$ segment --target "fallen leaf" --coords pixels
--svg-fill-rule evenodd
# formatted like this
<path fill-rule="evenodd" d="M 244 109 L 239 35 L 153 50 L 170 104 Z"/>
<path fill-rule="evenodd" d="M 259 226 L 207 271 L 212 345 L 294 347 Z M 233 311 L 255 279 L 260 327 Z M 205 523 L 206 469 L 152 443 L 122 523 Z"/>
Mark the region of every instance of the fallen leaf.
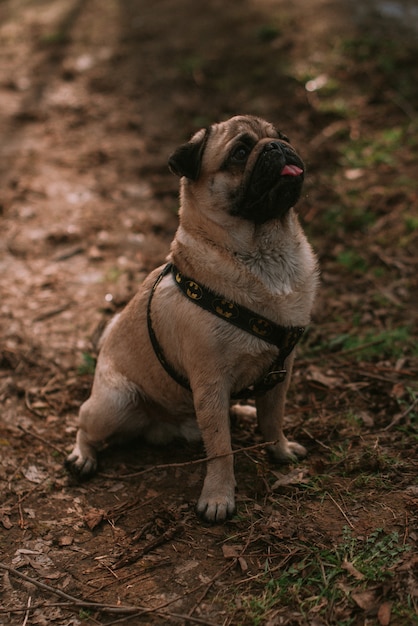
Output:
<path fill-rule="evenodd" d="M 371 590 L 372 591 L 356 592 L 352 593 L 351 597 L 358 606 L 362 609 L 367 612 L 371 611 L 376 608 L 377 602 L 375 591 Z"/>
<path fill-rule="evenodd" d="M 383 602 L 379 608 L 377 616 L 380 626 L 389 626 L 391 617 L 391 614 L 392 602 Z"/>
<path fill-rule="evenodd" d="M 38 563 L 35 559 L 28 558 L 28 563 L 37 571 L 39 575 L 46 579 L 55 580 L 59 579 L 63 574 L 55 568 L 52 562 L 50 567 L 44 567 L 42 563 Z"/>
<path fill-rule="evenodd" d="M 200 565 L 200 562 L 195 560 L 188 560 L 175 568 L 175 573 L 178 575 L 183 575 L 188 572 L 194 569 Z"/>
<path fill-rule="evenodd" d="M 0 521 L 4 529 L 9 530 L 13 527 L 13 525 L 8 515 L 4 513 L 0 513 Z"/>
<path fill-rule="evenodd" d="M 222 550 L 224 558 L 229 559 L 237 558 L 239 557 L 242 550 L 242 546 L 240 545 L 231 545 L 225 544 L 222 546 Z"/>
<path fill-rule="evenodd" d="M 358 580 L 362 580 L 366 577 L 358 570 L 357 570 L 353 564 L 347 561 L 343 561 L 341 567 L 346 570 L 349 574 Z"/>
<path fill-rule="evenodd" d="M 308 369 L 307 375 L 307 379 L 311 381 L 316 382 L 322 385 L 327 388 L 333 389 L 341 386 L 343 382 L 341 378 L 340 378 L 323 373 L 319 368 L 312 366 Z"/>
<path fill-rule="evenodd" d="M 90 530 L 94 530 L 103 520 L 106 512 L 102 509 L 91 508 L 84 516 L 84 520 L 86 524 Z"/>
<path fill-rule="evenodd" d="M 73 537 L 68 535 L 64 535 L 58 539 L 58 544 L 60 547 L 64 547 L 72 545 L 74 538 Z"/>
<path fill-rule="evenodd" d="M 238 562 L 240 566 L 242 572 L 244 573 L 248 571 L 248 566 L 247 562 L 244 557 L 240 556 L 239 558 L 238 556 Z"/>
<path fill-rule="evenodd" d="M 405 393 L 405 386 L 403 383 L 399 382 L 395 384 L 394 384 L 391 391 L 391 395 L 396 398 L 398 399 L 402 397 Z"/>
<path fill-rule="evenodd" d="M 33 483 L 39 484 L 43 482 L 47 478 L 47 474 L 45 471 L 41 470 L 34 465 L 32 465 L 27 468 L 23 470 L 22 469 L 22 473 L 27 480 Z"/>
<path fill-rule="evenodd" d="M 271 488 L 273 491 L 281 487 L 297 484 L 305 483 L 309 482 L 305 478 L 307 470 L 296 469 L 286 474 L 282 475 L 275 473 L 276 476 L 278 476 L 278 480 L 273 484 Z"/>
<path fill-rule="evenodd" d="M 374 420 L 373 418 L 368 412 L 364 411 L 359 411 L 358 414 L 359 418 L 362 420 L 365 425 L 366 426 L 372 428 L 374 425 Z"/>

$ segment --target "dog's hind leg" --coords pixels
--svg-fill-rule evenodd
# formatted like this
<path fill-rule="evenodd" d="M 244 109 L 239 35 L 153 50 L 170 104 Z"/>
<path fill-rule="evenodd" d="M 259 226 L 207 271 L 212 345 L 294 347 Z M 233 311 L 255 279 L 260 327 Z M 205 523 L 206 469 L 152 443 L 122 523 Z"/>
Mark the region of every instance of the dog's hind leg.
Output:
<path fill-rule="evenodd" d="M 281 463 L 290 463 L 306 456 L 307 452 L 303 446 L 296 442 L 287 440 L 283 431 L 283 425 L 286 395 L 290 380 L 293 362 L 293 355 L 290 355 L 286 361 L 287 373 L 286 378 L 284 382 L 278 385 L 264 395 L 256 399 L 257 416 L 260 429 L 266 442 L 274 442 L 266 448 L 272 460 Z"/>
<path fill-rule="evenodd" d="M 97 468 L 97 452 L 103 443 L 115 437 L 132 435 L 140 430 L 141 422 L 139 403 L 139 393 L 136 387 L 122 376 L 107 372 L 103 372 L 98 368 L 95 378 L 91 395 L 85 403 L 81 406 L 79 414 L 79 428 L 77 434 L 75 447 L 65 462 L 66 468 L 73 474 L 80 478 L 86 478 L 94 473 Z"/>

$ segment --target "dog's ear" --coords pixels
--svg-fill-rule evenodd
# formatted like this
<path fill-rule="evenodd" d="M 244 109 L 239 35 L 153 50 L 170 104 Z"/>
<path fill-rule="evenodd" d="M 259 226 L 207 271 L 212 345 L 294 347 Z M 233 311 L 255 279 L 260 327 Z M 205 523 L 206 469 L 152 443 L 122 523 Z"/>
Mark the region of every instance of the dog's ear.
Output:
<path fill-rule="evenodd" d="M 168 163 L 169 168 L 172 173 L 178 176 L 183 176 L 194 181 L 198 179 L 200 172 L 203 154 L 207 141 L 209 132 L 208 129 L 201 129 L 191 140 L 191 141 L 178 147 L 170 157 Z"/>

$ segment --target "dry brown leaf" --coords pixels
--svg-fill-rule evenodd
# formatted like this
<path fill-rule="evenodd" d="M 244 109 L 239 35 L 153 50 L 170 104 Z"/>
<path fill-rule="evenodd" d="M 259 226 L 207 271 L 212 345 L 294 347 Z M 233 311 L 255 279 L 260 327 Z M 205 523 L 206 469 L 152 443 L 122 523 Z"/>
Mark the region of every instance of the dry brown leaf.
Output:
<path fill-rule="evenodd" d="M 358 413 L 358 417 L 362 420 L 365 425 L 366 426 L 370 428 L 374 427 L 374 419 L 371 414 L 365 411 L 359 411 Z"/>
<path fill-rule="evenodd" d="M 239 557 L 242 550 L 242 546 L 240 545 L 231 545 L 225 544 L 222 546 L 222 550 L 224 558 L 229 559 L 237 558 Z"/>
<path fill-rule="evenodd" d="M 405 387 L 404 383 L 400 382 L 399 382 L 395 384 L 394 384 L 391 391 L 391 395 L 396 398 L 398 399 L 402 397 L 405 393 Z"/>
<path fill-rule="evenodd" d="M 279 488 L 291 485 L 304 483 L 309 482 L 305 478 L 307 471 L 299 469 L 295 469 L 287 474 L 283 475 L 276 473 L 275 474 L 279 479 L 273 484 L 271 488 L 273 491 Z"/>
<path fill-rule="evenodd" d="M 349 574 L 358 580 L 362 580 L 366 577 L 358 570 L 357 570 L 353 564 L 345 560 L 342 564 L 341 567 L 346 570 Z"/>
<path fill-rule="evenodd" d="M 1 511 L 0 512 L 0 522 L 4 529 L 9 530 L 14 526 L 10 520 L 10 519 L 9 515 Z"/>
<path fill-rule="evenodd" d="M 248 565 L 246 560 L 244 557 L 240 556 L 239 558 L 238 556 L 238 561 L 241 571 L 244 573 L 248 571 Z"/>
<path fill-rule="evenodd" d="M 329 375 L 325 373 L 320 369 L 314 366 L 310 366 L 307 373 L 307 379 L 318 383 L 322 385 L 327 388 L 333 389 L 338 387 L 342 385 L 343 383 L 342 379 L 334 376 Z"/>
<path fill-rule="evenodd" d="M 91 508 L 84 516 L 84 520 L 89 529 L 92 530 L 98 526 L 103 520 L 106 512 L 102 509 Z"/>
<path fill-rule="evenodd" d="M 368 612 L 376 608 L 377 602 L 375 591 L 371 590 L 369 591 L 357 592 L 353 592 L 351 596 L 355 603 L 363 610 Z"/>
<path fill-rule="evenodd" d="M 72 536 L 68 535 L 64 535 L 60 537 L 58 541 L 58 545 L 61 547 L 71 546 L 74 540 L 74 539 Z"/>
<path fill-rule="evenodd" d="M 47 477 L 47 473 L 43 470 L 34 465 L 30 465 L 29 467 L 22 469 L 22 473 L 27 480 L 33 483 L 38 484 L 42 483 Z"/>
<path fill-rule="evenodd" d="M 379 608 L 377 616 L 380 626 L 389 626 L 391 617 L 391 614 L 392 602 L 383 602 Z"/>

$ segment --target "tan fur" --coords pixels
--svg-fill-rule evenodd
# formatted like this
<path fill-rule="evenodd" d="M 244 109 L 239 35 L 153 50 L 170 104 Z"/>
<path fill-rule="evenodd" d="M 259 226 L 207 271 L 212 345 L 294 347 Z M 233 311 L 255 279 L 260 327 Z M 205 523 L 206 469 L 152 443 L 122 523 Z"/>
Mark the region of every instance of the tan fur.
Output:
<path fill-rule="evenodd" d="M 115 436 L 141 434 L 151 440 L 164 443 L 179 434 L 191 439 L 201 434 L 208 457 L 226 455 L 208 462 L 207 473 L 197 507 L 199 513 L 208 521 L 221 521 L 233 513 L 235 486 L 229 424 L 230 394 L 251 384 L 267 370 L 277 353 L 277 349 L 204 311 L 184 297 L 168 274 L 155 291 L 152 303 L 152 320 L 156 335 L 168 361 L 189 380 L 193 394 L 182 388 L 164 370 L 155 355 L 147 332 L 146 311 L 149 291 L 162 268 L 157 268 L 144 282 L 139 291 L 107 332 L 99 357 L 91 397 L 82 405 L 76 445 L 67 463 L 77 474 L 89 474 L 96 469 L 96 451 L 101 443 Z M 315 257 L 303 233 L 294 210 L 290 209 L 284 218 L 257 225 L 228 213 L 228 192 L 238 186 L 249 174 L 265 139 L 273 135 L 273 126 L 255 118 L 240 116 L 212 127 L 203 155 L 200 175 L 197 180 L 181 179 L 180 225 L 171 246 L 170 258 L 183 273 L 223 296 L 285 326 L 304 326 L 308 324 L 317 283 L 317 270 Z M 306 454 L 303 447 L 285 439 L 282 429 L 285 397 L 290 378 L 293 354 L 287 360 L 288 374 L 285 383 L 277 386 L 256 402 L 259 424 L 266 441 L 277 441 L 270 451 L 277 460 L 287 461 Z M 222 164 L 236 136 L 244 130 L 256 136 L 258 142 L 251 155 L 243 174 L 222 170 Z M 201 135 L 197 134 L 191 141 L 200 141 Z"/>

